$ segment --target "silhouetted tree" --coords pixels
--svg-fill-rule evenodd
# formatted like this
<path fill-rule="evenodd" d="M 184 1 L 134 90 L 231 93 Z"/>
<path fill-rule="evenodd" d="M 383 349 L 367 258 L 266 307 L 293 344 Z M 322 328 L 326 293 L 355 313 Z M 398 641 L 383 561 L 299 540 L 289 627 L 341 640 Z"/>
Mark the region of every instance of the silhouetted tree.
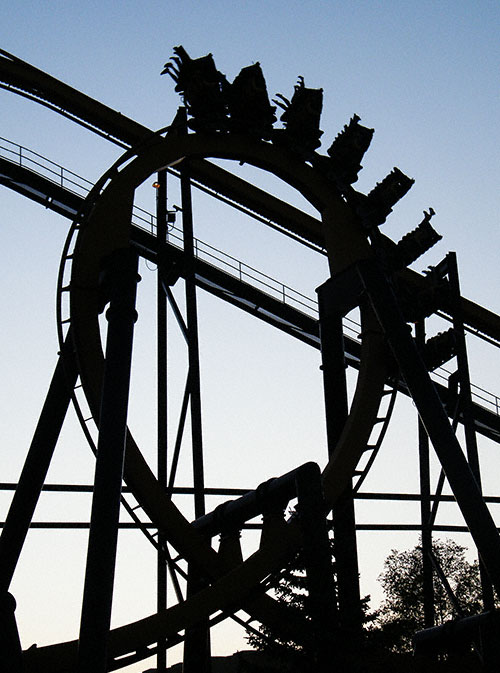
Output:
<path fill-rule="evenodd" d="M 305 673 L 312 669 L 312 662 L 308 648 L 308 640 L 312 637 L 324 637 L 335 638 L 335 634 L 318 634 L 316 624 L 314 632 L 312 626 L 308 603 L 307 580 L 300 551 L 290 562 L 270 583 L 270 588 L 275 599 L 287 609 L 286 628 L 282 633 L 261 623 L 257 631 L 248 633 L 247 640 L 250 645 L 265 655 L 266 670 L 274 669 L 288 673 L 300 672 Z M 369 595 L 362 600 L 362 607 L 365 618 L 365 624 L 370 622 L 375 618 L 375 614 L 369 614 Z M 334 546 L 333 539 L 331 543 L 332 563 L 332 573 L 335 574 Z"/>
<path fill-rule="evenodd" d="M 276 669 L 286 671 L 305 670 L 307 666 L 304 641 L 290 637 L 290 633 L 304 634 L 310 620 L 307 608 L 307 592 L 305 571 L 299 553 L 280 573 L 271 580 L 270 589 L 275 599 L 287 608 L 287 619 L 286 630 L 279 632 L 261 623 L 257 631 L 248 633 L 247 640 L 251 646 L 266 655 L 266 659 L 273 664 Z"/>
<path fill-rule="evenodd" d="M 423 570 L 422 547 L 420 542 L 413 549 L 402 551 L 393 550 L 385 560 L 384 569 L 379 579 L 385 594 L 385 599 L 380 606 L 374 628 L 371 633 L 374 639 L 394 652 L 408 652 L 412 649 L 411 640 L 414 633 L 424 627 L 423 598 Z M 469 563 L 465 557 L 466 548 L 449 539 L 444 541 L 436 539 L 433 544 L 433 553 L 446 577 L 464 615 L 477 613 L 482 610 L 481 591 L 478 562 Z M 436 625 L 458 616 L 456 611 L 444 586 L 435 575 L 434 590 L 435 621 Z"/>

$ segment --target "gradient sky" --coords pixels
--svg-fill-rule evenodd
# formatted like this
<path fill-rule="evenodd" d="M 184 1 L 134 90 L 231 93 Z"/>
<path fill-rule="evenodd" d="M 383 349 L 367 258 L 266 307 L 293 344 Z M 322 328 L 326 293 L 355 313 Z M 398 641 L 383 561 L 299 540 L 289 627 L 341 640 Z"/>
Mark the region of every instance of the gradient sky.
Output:
<path fill-rule="evenodd" d="M 463 295 L 499 312 L 497 256 L 500 242 L 498 190 L 499 158 L 499 4 L 495 1 L 311 1 L 115 2 L 31 2 L 20 0 L 0 4 L 0 47 L 153 129 L 169 124 L 180 101 L 169 78 L 158 76 L 174 45 L 182 44 L 194 58 L 212 51 L 218 68 L 232 80 L 242 67 L 259 60 L 270 92 L 290 96 L 297 76 L 303 75 L 307 86 L 324 88 L 323 150 L 355 112 L 375 133 L 357 188 L 367 192 L 396 165 L 417 181 L 383 227 L 395 241 L 420 222 L 423 210 L 432 205 L 437 214 L 432 223 L 444 239 L 414 266 L 418 271 L 442 259 L 448 250 L 457 251 Z M 324 463 L 325 441 L 318 353 L 212 299 L 200 297 L 200 322 L 207 485 L 251 487 L 310 458 Z M 0 194 L 2 281 L 0 430 L 2 438 L 1 481 L 16 481 L 58 356 L 54 311 L 58 263 L 69 222 L 3 188 Z M 84 532 L 32 532 L 29 536 L 12 588 L 17 600 L 19 628 L 25 646 L 76 637 L 86 541 Z M 309 295 L 327 276 L 326 261 L 255 225 L 199 197 L 195 202 L 197 236 Z M 0 136 L 21 144 L 93 181 L 121 154 L 120 149 L 35 104 L 0 89 Z M 139 351 L 134 360 L 131 424 L 147 456 L 154 453 L 154 405 L 153 342 L 154 271 L 143 266 L 137 335 Z M 154 555 L 135 534 L 121 534 L 113 623 L 124 623 L 154 611 Z M 367 490 L 416 490 L 416 419 L 411 403 L 402 401 L 383 452 L 374 468 Z M 49 481 L 90 483 L 93 464 L 72 414 L 65 425 Z M 375 581 L 389 548 L 412 545 L 415 537 L 399 534 L 360 535 L 363 592 L 381 597 Z M 499 354 L 470 339 L 472 381 L 498 394 Z M 86 518 L 90 502 L 87 497 L 44 496 L 36 519 Z M 360 520 L 416 520 L 417 509 L 387 507 L 375 512 L 359 508 Z M 496 448 L 484 443 L 486 493 L 496 494 Z M 246 646 L 236 630 L 216 635 L 214 652 L 225 653 Z M 184 369 L 174 336 L 173 401 Z M 299 197 L 265 179 L 270 189 L 301 204 Z M 153 208 L 153 190 L 144 189 L 141 198 Z M 11 496 L 0 494 L 3 513 Z M 128 669 L 136 672 L 148 667 L 144 664 Z"/>

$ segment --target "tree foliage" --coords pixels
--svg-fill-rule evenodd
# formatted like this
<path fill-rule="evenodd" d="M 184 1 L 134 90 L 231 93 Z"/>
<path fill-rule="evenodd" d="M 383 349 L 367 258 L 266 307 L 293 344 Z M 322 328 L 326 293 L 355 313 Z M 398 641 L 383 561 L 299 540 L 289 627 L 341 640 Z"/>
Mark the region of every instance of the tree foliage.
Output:
<path fill-rule="evenodd" d="M 257 631 L 248 633 L 247 640 L 251 646 L 264 654 L 269 665 L 266 670 L 273 668 L 288 673 L 313 671 L 312 661 L 308 647 L 309 639 L 314 638 L 322 638 L 331 639 L 335 635 L 326 632 L 318 633 L 318 624 L 314 624 L 314 632 L 308 602 L 307 580 L 301 552 L 271 581 L 270 588 L 272 594 L 277 601 L 286 608 L 286 614 L 287 630 L 282 633 L 261 623 Z M 369 603 L 370 597 L 366 596 L 362 601 L 362 610 L 365 624 L 371 622 L 376 616 L 369 614 Z M 332 574 L 335 575 L 334 543 L 331 539 Z"/>
<path fill-rule="evenodd" d="M 379 609 L 374 635 L 393 651 L 410 651 L 412 634 L 425 627 L 423 604 L 423 567 L 422 546 L 420 542 L 413 549 L 402 551 L 392 550 L 384 563 L 384 570 L 379 579 L 385 594 L 385 599 Z M 433 544 L 433 552 L 460 606 L 463 616 L 481 612 L 481 589 L 478 562 L 469 563 L 465 557 L 466 548 L 449 539 L 444 541 L 435 540 Z M 444 586 L 434 573 L 434 600 L 436 625 L 459 616 Z"/>
<path fill-rule="evenodd" d="M 310 618 L 307 603 L 307 585 L 303 562 L 299 552 L 280 573 L 271 579 L 269 589 L 273 596 L 279 603 L 287 608 L 287 631 L 279 632 L 263 624 L 259 624 L 259 629 L 248 633 L 247 640 L 251 646 L 264 654 L 277 670 L 288 671 L 307 670 L 306 642 L 299 637 L 292 637 L 290 633 L 305 634 L 309 630 Z"/>
<path fill-rule="evenodd" d="M 413 549 L 402 551 L 392 550 L 385 562 L 383 571 L 379 578 L 386 598 L 375 613 L 369 613 L 369 595 L 362 602 L 366 638 L 364 645 L 350 663 L 352 671 L 373 673 L 405 670 L 422 672 L 459 670 L 448 662 L 422 663 L 412 657 L 412 635 L 424 627 L 423 596 L 423 570 L 422 547 L 420 542 Z M 280 673 L 307 673 L 311 668 L 311 661 L 307 651 L 307 638 L 312 626 L 308 609 L 306 577 L 299 553 L 282 572 L 270 581 L 269 589 L 277 600 L 287 611 L 285 631 L 279 632 L 263 625 L 247 635 L 247 642 L 264 656 L 263 666 L 252 666 L 252 671 L 276 671 Z M 450 540 L 434 540 L 433 552 L 460 606 L 462 615 L 479 613 L 482 609 L 479 569 L 477 561 L 470 563 L 465 556 L 466 548 Z M 458 616 L 444 586 L 435 574 L 434 582 L 435 625 Z M 464 670 L 477 670 L 467 658 Z M 335 572 L 332 541 L 332 572 Z"/>

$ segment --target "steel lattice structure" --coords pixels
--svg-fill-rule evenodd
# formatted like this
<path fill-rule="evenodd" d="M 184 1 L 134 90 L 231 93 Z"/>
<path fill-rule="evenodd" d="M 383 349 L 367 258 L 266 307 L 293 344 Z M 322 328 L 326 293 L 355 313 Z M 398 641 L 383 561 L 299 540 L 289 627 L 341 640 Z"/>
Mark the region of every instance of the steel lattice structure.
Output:
<path fill-rule="evenodd" d="M 193 60 L 179 47 L 167 68 L 185 99 L 170 126 L 155 133 L 7 53 L 0 52 L 1 86 L 45 105 L 123 146 L 125 153 L 83 197 L 7 157 L 0 158 L 1 183 L 74 220 L 62 257 L 59 285 L 59 333 L 61 353 L 42 415 L 0 539 L 0 580 L 6 597 L 57 439 L 51 428 L 61 425 L 71 399 L 81 415 L 75 387 L 79 381 L 99 435 L 80 639 L 22 653 L 23 671 L 110 671 L 146 657 L 158 649 L 160 669 L 164 648 L 185 639 L 185 670 L 208 670 L 207 641 L 211 619 L 244 609 L 252 618 L 278 630 L 286 620 L 279 605 L 265 593 L 266 583 L 302 545 L 311 551 L 308 573 L 318 615 L 325 614 L 321 596 L 338 604 L 328 618 L 337 639 L 328 643 L 311 641 L 319 670 L 326 670 L 332 658 L 340 665 L 341 640 L 359 638 L 360 618 L 353 497 L 371 466 L 388 426 L 397 390 L 412 397 L 421 419 L 422 542 L 429 548 L 432 533 L 431 498 L 425 468 L 429 437 L 484 564 L 485 606 L 491 607 L 491 585 L 500 592 L 500 538 L 481 494 L 475 433 L 500 441 L 499 416 L 472 401 L 464 334 L 469 329 L 500 344 L 500 317 L 460 296 L 456 260 L 451 254 L 425 277 L 407 267 L 439 238 L 430 225 L 431 209 L 419 226 L 396 244 L 377 228 L 413 183 L 396 168 L 366 196 L 352 188 L 373 132 L 352 119 L 325 155 L 319 155 L 319 93 L 299 82 L 290 101 L 279 95 L 284 128 L 276 129 L 260 67 L 245 68 L 231 85 L 216 69 L 211 56 Z M 198 286 L 317 348 L 321 347 L 329 457 L 320 474 L 310 463 L 210 513 L 205 513 L 196 300 Z M 138 256 L 154 261 L 158 268 L 160 322 L 168 300 L 177 312 L 189 349 L 189 374 L 183 414 L 190 403 L 193 450 L 195 521 L 189 522 L 172 501 L 166 465 L 160 462 L 155 476 L 126 426 Z M 312 317 L 243 281 L 213 265 L 195 255 L 190 189 L 195 184 L 328 256 L 331 276 L 319 289 L 319 317 Z M 156 539 L 142 526 L 159 552 L 161 581 L 165 586 L 167 565 L 177 569 L 169 554 L 172 547 L 188 564 L 188 597 L 169 609 L 160 599 L 158 613 L 109 632 L 122 479 L 159 533 Z M 307 199 L 322 216 L 318 220 L 211 163 L 209 159 L 227 159 L 247 163 L 277 176 Z M 135 225 L 134 191 L 151 176 L 158 181 L 156 230 L 148 232 Z M 167 174 L 180 180 L 183 218 L 182 247 L 168 237 Z M 338 601 L 334 600 L 322 547 L 326 534 L 325 508 L 332 511 L 336 553 Z M 259 550 L 243 561 L 238 537 L 247 520 L 265 514 Z M 4 599 L 7 628 L 3 645 L 20 671 L 21 659 L 11 601 Z M 453 322 L 450 333 L 425 343 L 424 320 L 437 312 Z M 431 381 L 429 372 L 452 356 L 457 358 L 457 373 L 446 385 Z M 343 318 L 355 307 L 360 307 L 362 343 L 343 334 Z M 182 278 L 186 285 L 186 318 L 181 317 L 169 288 Z M 353 402 L 348 409 L 345 362 L 359 369 Z M 298 497 L 301 515 L 284 519 L 283 509 L 292 497 Z M 467 458 L 454 434 L 457 423 L 465 425 Z M 98 318 L 107 306 L 108 325 L 105 347 Z M 222 534 L 220 549 L 215 553 L 209 539 Z M 371 439 L 375 425 L 381 426 L 377 441 Z M 419 324 L 414 338 L 407 325 Z"/>

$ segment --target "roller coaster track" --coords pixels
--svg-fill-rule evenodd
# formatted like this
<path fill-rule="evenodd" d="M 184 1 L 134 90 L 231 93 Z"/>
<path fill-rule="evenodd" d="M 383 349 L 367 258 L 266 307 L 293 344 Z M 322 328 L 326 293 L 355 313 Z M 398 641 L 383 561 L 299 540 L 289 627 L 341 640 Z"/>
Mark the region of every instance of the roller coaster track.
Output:
<path fill-rule="evenodd" d="M 165 637 L 169 643 L 178 641 L 178 631 L 219 609 L 225 611 L 230 604 L 234 610 L 234 587 L 238 587 L 238 594 L 243 597 L 289 554 L 290 546 L 296 546 L 296 534 L 293 526 L 286 526 L 286 535 L 281 535 L 279 544 L 267 544 L 265 550 L 256 553 L 242 565 L 228 573 L 227 563 L 221 565 L 222 561 L 177 512 L 158 485 L 130 438 L 128 443 L 125 473 L 126 481 L 132 483 L 132 489 L 152 520 L 163 530 L 168 532 L 170 541 L 184 557 L 197 565 L 203 560 L 203 573 L 215 582 L 202 593 L 168 611 L 165 615 L 160 614 L 112 632 L 110 636 L 110 668 L 116 668 L 149 655 L 148 644 Z M 74 660 L 76 643 L 67 643 L 27 652 L 25 656 L 25 670 L 65 670 Z M 35 72 L 34 83 L 27 85 L 21 72 L 14 76 L 9 71 L 7 88 L 11 89 L 16 82 L 29 98 L 42 99 L 53 108 L 64 107 L 72 113 L 74 109 L 73 104 L 61 105 L 61 92 L 57 84 L 49 96 L 40 84 L 45 77 Z M 366 404 L 363 413 L 363 422 L 354 423 L 357 427 L 357 442 L 365 447 L 368 437 L 367 409 L 373 408 L 372 414 L 376 415 L 378 395 L 375 391 L 379 385 L 383 388 L 383 377 L 367 376 L 366 380 L 372 382 L 365 388 Z M 265 195 L 260 200 L 260 190 L 253 190 L 253 197 L 258 194 L 260 216 L 265 217 L 279 205 L 285 222 L 295 210 Z M 253 599 L 247 608 L 254 617 L 268 623 L 276 609 L 262 596 Z M 15 69 L 33 75 L 34 69 L 3 53 L 8 70 Z M 299 213 L 297 220 L 306 218 L 310 237 L 320 239 L 320 226 L 314 219 Z M 211 171 L 214 176 L 209 189 L 217 189 L 219 179 L 226 181 L 225 174 L 214 167 Z M 234 177 L 231 195 L 223 194 L 224 198 L 232 198 L 242 187 L 243 182 Z M 337 478 L 329 488 L 332 499 L 343 482 Z M 366 361 L 383 373 L 378 364 L 382 360 L 373 354 Z M 252 203 L 252 189 L 249 185 L 243 205 L 248 208 Z M 89 370 L 91 378 L 100 371 L 99 361 L 94 361 Z M 354 466 L 345 465 L 345 480 L 352 474 Z M 291 234 L 300 236 L 300 224 L 296 224 Z M 358 395 L 358 411 L 363 407 L 363 395 Z M 259 606 L 263 600 L 266 605 L 264 613 Z M 194 170 L 203 173 L 203 164 Z M 53 198 L 55 208 L 61 201 Z M 378 338 L 372 338 L 372 349 Z M 54 88 L 52 80 L 47 89 Z M 84 352 L 92 353 L 85 345 Z M 74 92 L 80 103 L 82 98 Z M 96 408 L 91 411 L 96 418 Z M 116 121 L 116 113 L 110 114 Z M 367 434 L 359 431 L 364 427 Z"/>
<path fill-rule="evenodd" d="M 50 108 L 99 134 L 122 147 L 129 148 L 153 136 L 153 131 L 77 90 L 3 50 L 0 50 L 0 87 L 31 99 Z M 296 236 L 324 253 L 324 244 L 319 221 L 307 214 L 205 160 L 198 160 L 191 163 L 192 178 L 205 188 L 234 204 L 256 214 L 271 226 L 275 226 L 288 235 Z M 500 316 L 463 297 L 462 301 L 465 324 L 475 333 L 489 337 L 496 343 L 500 343 Z M 403 275 L 410 286 L 416 288 L 422 285 L 422 275 L 407 269 Z M 449 307 L 444 304 L 441 310 L 446 314 Z"/>
<path fill-rule="evenodd" d="M 72 311 L 70 318 L 81 368 L 80 373 L 93 417 L 99 422 L 98 395 L 101 385 L 103 367 L 95 298 L 90 288 L 95 287 L 99 258 L 127 243 L 141 247 L 141 254 L 155 260 L 155 235 L 130 225 L 131 206 L 127 199 L 116 208 L 115 194 L 125 194 L 150 170 L 188 155 L 236 159 L 243 157 L 255 165 L 271 170 L 282 179 L 292 178 L 314 205 L 323 205 L 327 223 L 341 219 L 333 239 L 341 242 L 345 234 L 353 244 L 355 257 L 366 252 L 366 242 L 351 228 L 345 204 L 333 198 L 329 186 L 313 179 L 299 164 L 291 167 L 280 152 L 266 145 L 235 138 L 219 141 L 193 136 L 169 141 L 1 50 L 0 77 L 3 87 L 40 102 L 124 147 L 138 148 L 145 140 L 144 153 L 131 152 L 132 163 L 117 163 L 107 178 L 94 186 L 83 206 L 87 220 L 85 230 L 76 222 L 72 233 L 77 239 L 78 253 L 71 267 Z M 237 604 L 262 621 L 273 622 L 273 610 L 265 596 L 253 597 L 255 588 L 298 546 L 298 531 L 292 520 L 282 530 L 280 536 L 266 536 L 266 544 L 242 564 L 234 560 L 228 565 L 171 504 L 147 466 L 130 434 L 127 439 L 125 478 L 146 513 L 168 536 L 169 541 L 185 559 L 198 565 L 213 583 L 205 590 L 165 612 L 110 632 L 110 667 L 114 669 L 150 655 L 150 645 L 163 637 L 177 643 L 180 631 L 219 610 L 232 612 Z M 324 474 L 325 495 L 331 506 L 351 479 L 375 422 L 388 375 L 383 362 L 384 338 L 370 308 L 362 307 L 363 342 L 358 350 L 360 373 L 350 416 Z M 193 177 L 205 189 L 320 251 L 324 246 L 322 222 L 269 195 L 203 159 L 192 160 Z M 197 283 L 228 300 L 228 287 L 237 288 L 237 306 L 252 293 L 257 300 L 252 308 L 273 304 L 273 316 L 258 316 L 277 325 L 286 313 L 286 331 L 317 346 L 317 338 L 304 337 L 303 324 L 309 323 L 309 334 L 317 334 L 316 320 L 294 308 L 205 261 L 196 260 Z M 68 216 L 73 207 L 80 213 L 82 195 L 63 196 L 68 190 L 64 184 L 47 187 L 49 180 L 2 159 L 2 183 Z M 66 671 L 75 662 L 76 642 L 37 649 L 25 657 L 26 670 Z M 464 299 L 461 304 L 469 327 L 496 343 L 500 342 L 500 317 Z M 401 280 L 416 289 L 425 279 L 408 270 L 401 274 Z M 484 433 L 498 437 L 498 418 L 490 411 Z M 109 241 L 101 240 L 102 222 L 112 213 Z M 443 313 L 451 313 L 445 302 L 440 308 Z M 498 552 L 496 547 L 487 557 L 492 560 Z M 476 404 L 478 425 L 481 412 Z M 238 587 L 237 600 L 233 588 Z"/>
<path fill-rule="evenodd" d="M 197 267 L 196 280 L 199 286 L 314 347 L 319 348 L 319 337 L 317 301 L 301 293 L 196 238 L 195 249 Z M 31 150 L 0 137 L 0 183 L 70 219 L 74 219 L 92 185 L 91 181 Z M 474 411 L 478 431 L 493 440 L 500 441 L 500 399 L 492 393 L 473 385 Z M 156 216 L 134 205 L 133 216 L 133 240 L 143 256 L 156 263 Z M 344 320 L 346 356 L 348 364 L 356 367 L 359 362 L 359 325 L 348 318 Z M 182 231 L 173 225 L 168 234 L 168 246 L 172 256 L 182 257 Z M 442 398 L 446 402 L 447 388 L 441 382 L 447 380 L 449 373 L 442 366 L 433 373 Z M 397 386 L 404 394 L 409 393 L 401 380 Z"/>

